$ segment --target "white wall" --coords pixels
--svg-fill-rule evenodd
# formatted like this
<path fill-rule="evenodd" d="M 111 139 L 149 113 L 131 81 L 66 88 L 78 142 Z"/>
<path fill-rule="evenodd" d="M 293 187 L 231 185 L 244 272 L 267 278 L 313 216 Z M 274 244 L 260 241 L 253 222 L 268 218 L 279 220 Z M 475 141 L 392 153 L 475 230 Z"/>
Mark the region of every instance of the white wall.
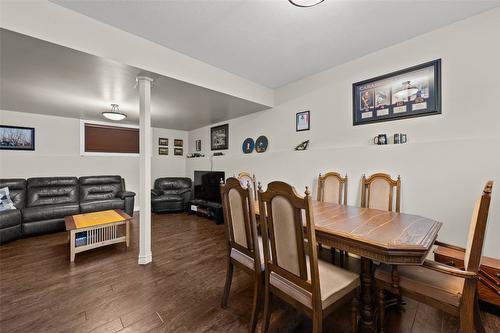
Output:
<path fill-rule="evenodd" d="M 500 248 L 496 239 L 500 233 L 500 200 L 497 193 L 500 189 L 500 108 L 498 102 L 498 80 L 500 76 L 500 9 L 496 9 L 360 58 L 281 88 L 276 93 L 276 106 L 272 109 L 229 121 L 230 147 L 225 156 L 213 158 L 213 170 L 224 170 L 228 176 L 243 171 L 253 172 L 264 184 L 273 180 L 282 180 L 292 183 L 302 193 L 306 184 L 316 190 L 317 173 L 321 172 L 338 171 L 349 175 L 348 204 L 360 205 L 360 180 L 363 173 L 369 174 L 379 171 L 402 177 L 402 211 L 421 215 L 444 222 L 439 235 L 441 240 L 464 246 L 474 202 L 488 179 L 496 180 L 484 253 L 499 258 Z M 442 58 L 442 83 L 443 111 L 440 115 L 352 127 L 352 83 L 432 60 Z M 201 138 L 207 157 L 187 160 L 186 175 L 192 177 L 194 170 L 210 169 L 209 126 L 189 132 L 190 151 L 194 150 L 194 140 Z M 247 136 L 255 139 L 260 135 L 266 135 L 270 141 L 267 153 L 244 155 L 241 151 L 242 142 Z M 375 146 L 371 144 L 372 138 L 379 133 L 399 133 L 408 133 L 409 143 L 402 145 Z M 311 131 L 295 132 L 295 112 L 311 109 Z M 311 140 L 310 151 L 294 152 L 293 147 L 307 139 Z"/>
<path fill-rule="evenodd" d="M 0 178 L 26 178 L 42 176 L 60 176 L 113 175 L 121 175 L 125 180 L 127 189 L 138 193 L 139 183 L 139 156 L 80 156 L 80 120 L 76 119 L 0 110 L 0 123 L 4 125 L 35 127 L 35 151 L 0 151 Z M 187 131 L 153 128 L 153 134 L 152 181 L 159 177 L 170 176 L 184 176 L 186 165 L 185 151 L 183 156 L 173 156 L 173 139 L 182 139 L 187 143 Z M 169 156 L 158 156 L 158 137 L 169 138 Z M 135 198 L 137 211 L 139 200 Z"/>

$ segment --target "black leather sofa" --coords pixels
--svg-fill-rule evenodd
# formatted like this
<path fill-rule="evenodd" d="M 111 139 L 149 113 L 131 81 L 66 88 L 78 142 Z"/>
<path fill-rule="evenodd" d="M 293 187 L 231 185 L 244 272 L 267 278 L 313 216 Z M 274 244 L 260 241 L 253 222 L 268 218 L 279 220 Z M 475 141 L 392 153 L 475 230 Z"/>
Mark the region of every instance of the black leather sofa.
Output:
<path fill-rule="evenodd" d="M 192 186 L 192 182 L 190 178 L 180 177 L 167 177 L 155 179 L 154 188 L 151 191 L 151 203 L 152 211 L 156 213 L 163 212 L 173 212 L 186 211 L 188 203 L 191 198 Z"/>
<path fill-rule="evenodd" d="M 129 215 L 133 215 L 135 192 L 125 191 L 124 180 L 119 176 L 91 176 L 89 177 L 49 177 L 31 178 L 27 180 L 21 179 L 0 179 L 0 188 L 5 187 L 9 188 L 10 195 L 17 209 L 0 212 L 0 244 L 25 236 L 65 230 L 64 217 L 75 214 L 112 209 L 120 209 Z"/>

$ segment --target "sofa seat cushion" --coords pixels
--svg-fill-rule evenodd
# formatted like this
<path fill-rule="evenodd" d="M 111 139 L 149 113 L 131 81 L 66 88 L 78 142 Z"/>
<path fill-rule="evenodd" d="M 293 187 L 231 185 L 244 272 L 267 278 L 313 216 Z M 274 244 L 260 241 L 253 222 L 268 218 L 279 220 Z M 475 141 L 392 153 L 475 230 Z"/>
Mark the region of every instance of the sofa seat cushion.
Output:
<path fill-rule="evenodd" d="M 21 214 L 20 210 L 16 209 L 11 209 L 13 210 L 8 210 L 0 212 L 0 229 L 2 229 L 14 226 L 22 224 L 21 223 Z"/>
<path fill-rule="evenodd" d="M 110 210 L 115 209 L 119 209 L 124 210 L 124 200 L 117 198 L 112 199 L 98 200 L 89 201 L 85 201 L 80 203 L 80 209 L 81 213 L 85 213 L 99 211 Z"/>
<path fill-rule="evenodd" d="M 22 209 L 23 223 L 27 223 L 45 220 L 57 219 L 72 215 L 79 214 L 79 207 L 78 203 L 66 203 L 62 204 L 58 204 L 29 207 Z"/>
<path fill-rule="evenodd" d="M 178 195 L 170 194 L 164 194 L 162 195 L 153 197 L 152 200 L 152 202 L 177 202 L 182 201 L 184 200 L 182 196 Z"/>

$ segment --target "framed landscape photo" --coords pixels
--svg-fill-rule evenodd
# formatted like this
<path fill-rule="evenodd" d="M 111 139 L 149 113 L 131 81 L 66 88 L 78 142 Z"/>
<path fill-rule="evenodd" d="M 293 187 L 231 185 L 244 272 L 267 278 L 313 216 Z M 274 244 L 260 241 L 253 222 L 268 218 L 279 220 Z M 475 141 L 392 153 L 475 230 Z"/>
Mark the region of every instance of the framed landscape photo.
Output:
<path fill-rule="evenodd" d="M 183 147 L 183 140 L 181 139 L 174 139 L 174 146 L 179 147 Z"/>
<path fill-rule="evenodd" d="M 158 153 L 160 154 L 158 155 L 168 155 L 169 150 L 168 147 L 159 147 Z"/>
<path fill-rule="evenodd" d="M 168 138 L 159 138 L 158 145 L 161 146 L 168 146 Z"/>
<path fill-rule="evenodd" d="M 35 151 L 35 128 L 12 126 L 4 125 L 0 125 L 0 150 L 24 150 Z"/>
<path fill-rule="evenodd" d="M 302 111 L 304 112 L 300 112 L 296 113 L 296 131 L 301 131 L 310 130 L 310 111 Z"/>
<path fill-rule="evenodd" d="M 178 156 L 182 156 L 183 154 L 183 148 L 174 148 L 174 155 Z"/>
<path fill-rule="evenodd" d="M 229 143 L 229 137 L 228 124 L 223 124 L 225 125 L 216 126 L 211 128 L 211 150 L 221 150 L 228 149 Z"/>
<path fill-rule="evenodd" d="M 388 121 L 406 118 L 440 114 L 441 112 L 441 58 L 433 61 L 429 62 L 353 84 L 353 126 L 370 123 Z"/>

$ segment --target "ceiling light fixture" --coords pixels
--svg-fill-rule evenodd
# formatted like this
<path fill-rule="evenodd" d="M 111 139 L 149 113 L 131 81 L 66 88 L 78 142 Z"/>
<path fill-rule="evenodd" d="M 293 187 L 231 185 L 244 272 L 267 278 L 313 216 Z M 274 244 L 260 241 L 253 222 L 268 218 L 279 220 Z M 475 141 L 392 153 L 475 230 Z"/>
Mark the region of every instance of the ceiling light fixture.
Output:
<path fill-rule="evenodd" d="M 122 120 L 126 118 L 126 116 L 124 113 L 120 112 L 118 108 L 118 104 L 111 104 L 111 111 L 108 111 L 102 112 L 102 115 L 106 118 L 114 121 L 118 121 Z"/>
<path fill-rule="evenodd" d="M 419 89 L 415 86 L 411 84 L 411 81 L 406 81 L 402 83 L 402 89 L 398 91 L 394 94 L 394 96 L 400 99 L 405 100 L 414 95 L 418 93 Z"/>
<path fill-rule="evenodd" d="M 289 2 L 295 6 L 300 7 L 311 7 L 317 5 L 325 0 L 289 0 Z"/>

